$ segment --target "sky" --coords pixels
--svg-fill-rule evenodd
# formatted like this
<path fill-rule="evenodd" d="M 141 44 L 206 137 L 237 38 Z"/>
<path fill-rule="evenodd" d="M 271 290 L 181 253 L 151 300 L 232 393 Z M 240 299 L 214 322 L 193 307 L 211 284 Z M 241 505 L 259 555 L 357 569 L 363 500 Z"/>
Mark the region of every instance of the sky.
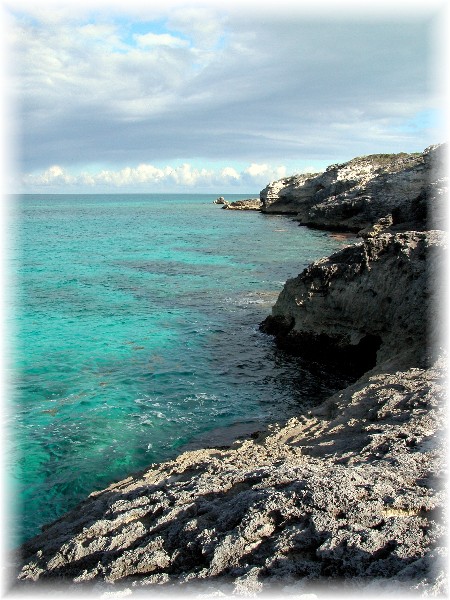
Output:
<path fill-rule="evenodd" d="M 431 144 L 445 141 L 445 103 L 443 29 L 445 2 L 433 1 L 323 2 L 224 2 L 179 0 L 84 2 L 11 0 L 3 3 L 2 35 L 7 57 L 7 152 L 14 161 L 6 186 L 13 192 L 46 193 L 170 192 L 257 193 L 271 181 L 295 173 L 320 171 L 328 166 L 363 154 L 421 151 Z"/>

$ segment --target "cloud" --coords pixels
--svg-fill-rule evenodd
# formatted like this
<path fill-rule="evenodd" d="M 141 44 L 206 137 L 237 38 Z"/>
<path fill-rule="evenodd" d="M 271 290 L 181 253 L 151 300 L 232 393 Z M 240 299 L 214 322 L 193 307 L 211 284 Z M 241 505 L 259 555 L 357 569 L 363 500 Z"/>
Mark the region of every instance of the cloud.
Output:
<path fill-rule="evenodd" d="M 205 7 L 198 6 L 194 7 L 183 7 L 169 12 L 168 26 L 183 33 L 191 38 L 195 46 L 200 50 L 211 50 L 217 46 L 223 36 L 224 30 L 224 25 L 227 20 L 223 13 L 216 9 Z"/>
<path fill-rule="evenodd" d="M 116 189 L 120 191 L 132 189 L 152 191 L 167 191 L 171 190 L 182 192 L 192 188 L 214 191 L 224 188 L 233 189 L 238 192 L 243 189 L 250 191 L 258 190 L 263 187 L 271 180 L 277 179 L 286 175 L 286 166 L 272 166 L 268 164 L 252 164 L 239 171 L 230 166 L 214 168 L 198 168 L 188 163 L 172 166 L 157 167 L 151 164 L 142 163 L 135 167 L 126 166 L 120 169 L 102 169 L 92 172 L 85 171 L 71 172 L 59 165 L 54 165 L 43 171 L 31 173 L 23 176 L 21 181 L 24 191 L 36 192 L 55 191 L 59 189 L 70 189 L 74 191 L 89 191 L 93 192 L 105 189 Z"/>
<path fill-rule="evenodd" d="M 251 177 L 260 177 L 262 176 L 266 178 L 275 173 L 277 179 L 284 177 L 286 174 L 286 168 L 283 166 L 278 167 L 274 170 L 272 167 L 267 164 L 260 164 L 252 163 L 244 172 Z"/>
<path fill-rule="evenodd" d="M 135 35 L 133 36 L 137 43 L 141 47 L 156 47 L 160 46 L 174 48 L 181 48 L 189 46 L 189 42 L 187 40 L 168 34 L 160 34 L 149 33 L 142 35 Z"/>
<path fill-rule="evenodd" d="M 234 168 L 230 167 L 226 167 L 221 170 L 220 174 L 224 179 L 233 180 L 239 180 L 241 176 L 240 175 Z"/>
<path fill-rule="evenodd" d="M 429 13 L 415 17 L 399 11 L 395 20 L 358 18 L 303 16 L 300 11 L 265 13 L 263 8 L 250 14 L 237 8 L 174 6 L 164 15 L 164 5 L 157 3 L 137 27 L 136 13 L 118 10 L 91 12 L 61 7 L 52 17 L 44 8 L 15 11 L 10 43 L 13 62 L 16 115 L 21 170 L 26 173 L 45 172 L 50 165 L 58 165 L 70 172 L 90 163 L 110 164 L 116 178 L 119 164 L 190 163 L 195 159 L 222 161 L 225 167 L 236 161 L 259 164 L 283 164 L 289 159 L 343 161 L 361 153 L 415 151 L 440 140 L 439 124 L 416 117 L 440 106 L 431 75 L 433 26 Z M 251 171 L 239 174 L 239 181 L 257 176 Z M 173 180 L 184 178 L 177 166 Z M 231 183 L 235 178 L 230 170 L 225 175 Z M 190 169 L 185 181 L 196 177 Z"/>
<path fill-rule="evenodd" d="M 75 183 L 76 179 L 68 173 L 59 165 L 53 165 L 40 174 L 34 176 L 30 175 L 24 176 L 23 180 L 25 184 L 29 183 L 33 185 L 42 186 L 64 184 L 71 184 Z"/>

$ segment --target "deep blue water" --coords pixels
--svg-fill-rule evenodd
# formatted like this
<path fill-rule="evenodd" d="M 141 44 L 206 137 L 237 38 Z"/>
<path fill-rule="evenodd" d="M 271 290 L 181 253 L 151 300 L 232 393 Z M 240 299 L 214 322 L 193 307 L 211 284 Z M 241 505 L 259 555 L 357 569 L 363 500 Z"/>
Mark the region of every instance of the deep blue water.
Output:
<path fill-rule="evenodd" d="M 148 465 L 173 457 L 181 447 L 203 432 L 240 422 L 276 420 L 302 411 L 309 404 L 343 383 L 331 377 L 309 373 L 299 360 L 276 350 L 272 339 L 258 331 L 258 324 L 265 318 L 287 278 L 297 275 L 308 263 L 339 248 L 344 242 L 323 232 L 309 230 L 284 217 L 248 212 L 228 212 L 213 204 L 214 195 L 140 195 L 30 195 L 14 198 L 11 264 L 15 282 L 13 342 L 14 365 L 11 470 L 20 509 L 17 516 L 17 540 L 26 539 L 91 493 Z M 227 196 L 231 200 L 247 196 Z"/>

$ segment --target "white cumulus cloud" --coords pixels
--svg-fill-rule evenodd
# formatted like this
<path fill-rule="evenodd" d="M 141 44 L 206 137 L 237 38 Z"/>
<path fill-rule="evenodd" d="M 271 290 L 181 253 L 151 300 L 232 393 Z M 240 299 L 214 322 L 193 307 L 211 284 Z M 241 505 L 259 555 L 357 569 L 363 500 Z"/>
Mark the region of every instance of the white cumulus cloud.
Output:
<path fill-rule="evenodd" d="M 22 179 L 22 184 L 24 191 L 64 190 L 69 188 L 73 191 L 89 190 L 93 192 L 107 189 L 114 190 L 159 191 L 164 190 L 178 191 L 201 190 L 220 191 L 225 188 L 231 188 L 238 192 L 242 189 L 253 191 L 258 191 L 270 181 L 285 176 L 287 167 L 253 163 L 239 171 L 231 166 L 211 168 L 193 166 L 189 163 L 159 167 L 146 163 L 142 163 L 136 166 L 128 166 L 118 169 L 100 169 L 96 171 L 88 171 L 70 172 L 59 165 L 54 165 L 47 169 L 25 175 Z"/>
<path fill-rule="evenodd" d="M 76 179 L 60 166 L 58 165 L 53 165 L 39 174 L 31 175 L 26 175 L 23 179 L 25 185 L 43 186 L 57 184 L 63 184 L 63 185 L 76 183 Z"/>
<path fill-rule="evenodd" d="M 222 177 L 227 178 L 238 180 L 240 177 L 239 173 L 233 168 L 231 167 L 226 167 L 222 169 L 220 173 Z"/>
<path fill-rule="evenodd" d="M 286 176 L 286 169 L 283 165 L 275 168 L 265 163 L 263 164 L 252 163 L 244 172 L 253 177 L 259 177 L 263 176 L 267 178 L 267 177 L 271 177 L 276 176 L 277 179 Z"/>

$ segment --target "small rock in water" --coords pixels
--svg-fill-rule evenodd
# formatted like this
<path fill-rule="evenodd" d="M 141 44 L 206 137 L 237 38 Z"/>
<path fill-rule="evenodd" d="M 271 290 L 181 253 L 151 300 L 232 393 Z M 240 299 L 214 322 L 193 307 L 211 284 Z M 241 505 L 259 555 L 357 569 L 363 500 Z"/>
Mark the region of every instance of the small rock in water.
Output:
<path fill-rule="evenodd" d="M 239 200 L 232 202 L 225 202 L 222 208 L 230 210 L 245 210 L 260 211 L 261 209 L 262 203 L 259 198 L 250 198 L 248 199 Z"/>

